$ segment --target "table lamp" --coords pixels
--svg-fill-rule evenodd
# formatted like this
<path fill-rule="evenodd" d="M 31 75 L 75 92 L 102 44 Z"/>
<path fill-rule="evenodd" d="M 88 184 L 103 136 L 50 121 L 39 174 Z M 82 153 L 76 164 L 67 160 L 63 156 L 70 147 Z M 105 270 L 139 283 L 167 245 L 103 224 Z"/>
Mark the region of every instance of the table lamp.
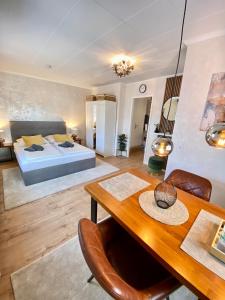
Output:
<path fill-rule="evenodd" d="M 3 134 L 4 130 L 0 129 L 0 147 L 2 147 L 3 146 L 5 141 L 2 137 L 2 132 Z"/>
<path fill-rule="evenodd" d="M 72 129 L 71 127 L 72 137 L 77 138 L 79 137 L 79 128 L 75 127 L 73 127 Z"/>

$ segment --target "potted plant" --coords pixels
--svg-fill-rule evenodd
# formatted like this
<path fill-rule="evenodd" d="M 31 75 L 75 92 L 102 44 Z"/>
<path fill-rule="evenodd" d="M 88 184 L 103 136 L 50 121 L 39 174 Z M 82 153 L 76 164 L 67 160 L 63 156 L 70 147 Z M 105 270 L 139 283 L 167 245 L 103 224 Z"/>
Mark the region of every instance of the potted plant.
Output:
<path fill-rule="evenodd" d="M 120 134 L 118 137 L 119 150 L 121 151 L 125 151 L 126 150 L 127 140 L 127 136 L 124 134 Z"/>

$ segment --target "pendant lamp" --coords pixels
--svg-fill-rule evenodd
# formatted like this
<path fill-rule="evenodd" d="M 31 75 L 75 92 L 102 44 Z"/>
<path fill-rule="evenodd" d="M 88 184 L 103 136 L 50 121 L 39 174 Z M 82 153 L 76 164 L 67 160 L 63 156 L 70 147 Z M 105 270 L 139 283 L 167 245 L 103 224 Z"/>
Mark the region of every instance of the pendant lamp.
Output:
<path fill-rule="evenodd" d="M 206 133 L 206 134 L 205 138 L 207 143 L 211 146 L 218 148 L 225 148 L 225 122 L 221 123 L 217 123 L 210 127 Z"/>
<path fill-rule="evenodd" d="M 166 157 L 172 152 L 173 148 L 173 143 L 170 137 L 166 136 L 165 131 L 164 129 L 163 136 L 162 136 L 159 137 L 154 140 L 151 147 L 153 152 L 156 156 L 165 157 Z M 175 87 L 178 70 L 180 59 L 182 44 L 183 39 L 183 35 L 184 23 L 186 14 L 187 0 L 185 0 L 185 4 L 184 8 L 182 24 L 180 40 L 176 69 L 174 77 L 173 85 L 172 85 L 170 101 L 167 117 L 167 121 L 170 113 L 171 106 L 173 99 L 173 95 Z"/>

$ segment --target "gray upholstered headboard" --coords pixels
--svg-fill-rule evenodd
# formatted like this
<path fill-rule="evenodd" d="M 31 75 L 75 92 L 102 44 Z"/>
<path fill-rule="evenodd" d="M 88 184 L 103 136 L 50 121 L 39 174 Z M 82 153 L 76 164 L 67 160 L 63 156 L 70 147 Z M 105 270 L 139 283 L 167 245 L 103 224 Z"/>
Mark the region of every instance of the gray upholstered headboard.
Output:
<path fill-rule="evenodd" d="M 23 135 L 35 135 L 40 134 L 43 136 L 45 136 L 53 134 L 58 134 L 56 133 L 62 134 L 66 133 L 66 126 L 65 122 L 61 121 L 10 121 L 10 125 L 12 140 L 12 142 L 14 142 Z"/>

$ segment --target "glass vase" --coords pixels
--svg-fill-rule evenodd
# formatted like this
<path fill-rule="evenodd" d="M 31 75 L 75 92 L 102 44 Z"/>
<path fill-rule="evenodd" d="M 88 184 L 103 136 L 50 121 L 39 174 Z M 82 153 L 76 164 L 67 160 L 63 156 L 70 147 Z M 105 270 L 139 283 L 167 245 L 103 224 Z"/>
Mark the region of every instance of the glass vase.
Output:
<path fill-rule="evenodd" d="M 175 204 L 177 197 L 177 193 L 176 188 L 170 183 L 166 183 L 168 182 L 164 181 L 159 184 L 156 187 L 154 191 L 154 196 L 157 206 L 161 208 L 166 209 L 170 207 Z"/>

